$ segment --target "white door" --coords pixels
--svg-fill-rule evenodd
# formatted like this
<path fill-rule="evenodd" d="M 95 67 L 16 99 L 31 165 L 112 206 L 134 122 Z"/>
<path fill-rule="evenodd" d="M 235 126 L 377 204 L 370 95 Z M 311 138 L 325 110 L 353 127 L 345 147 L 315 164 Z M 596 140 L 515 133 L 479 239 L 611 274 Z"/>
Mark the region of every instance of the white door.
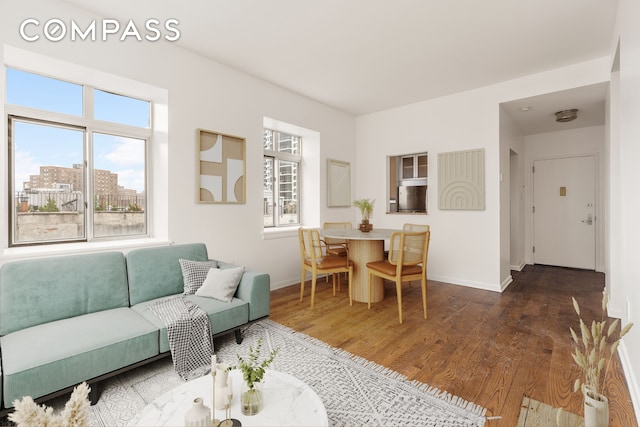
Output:
<path fill-rule="evenodd" d="M 562 158 L 534 161 L 534 205 L 533 212 L 534 244 L 533 263 L 595 270 L 595 211 L 596 165 L 595 156 L 582 156 L 580 157 Z"/>

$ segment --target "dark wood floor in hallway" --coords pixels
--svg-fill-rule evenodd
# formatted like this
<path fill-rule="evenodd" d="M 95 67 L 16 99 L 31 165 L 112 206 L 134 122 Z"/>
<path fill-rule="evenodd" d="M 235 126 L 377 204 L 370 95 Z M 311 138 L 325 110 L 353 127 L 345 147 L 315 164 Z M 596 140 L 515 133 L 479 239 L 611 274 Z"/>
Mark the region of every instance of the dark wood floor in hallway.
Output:
<path fill-rule="evenodd" d="M 573 344 L 568 327 L 580 328 L 571 301 L 573 295 L 580 303 L 584 319 L 600 319 L 600 308 L 604 277 L 601 273 L 564 268 L 528 265 L 522 272 L 513 272 L 514 281 L 502 294 L 433 281 L 429 281 L 428 300 L 429 319 L 423 320 L 419 283 L 403 287 L 404 324 L 398 324 L 395 284 L 385 283 L 385 299 L 368 310 L 364 302 L 349 306 L 346 284 L 335 298 L 332 294 L 330 283 L 319 282 L 314 309 L 310 311 L 309 282 L 305 289 L 305 300 L 299 304 L 299 284 L 273 291 L 271 297 L 271 319 L 401 373 L 411 379 L 429 384 L 487 408 L 487 415 L 502 417 L 487 423 L 487 427 L 511 427 L 516 426 L 523 395 L 582 416 L 582 397 L 571 389 L 579 373 L 571 357 Z M 605 392 L 610 400 L 610 427 L 638 427 L 620 362 L 616 355 L 607 378 Z"/>

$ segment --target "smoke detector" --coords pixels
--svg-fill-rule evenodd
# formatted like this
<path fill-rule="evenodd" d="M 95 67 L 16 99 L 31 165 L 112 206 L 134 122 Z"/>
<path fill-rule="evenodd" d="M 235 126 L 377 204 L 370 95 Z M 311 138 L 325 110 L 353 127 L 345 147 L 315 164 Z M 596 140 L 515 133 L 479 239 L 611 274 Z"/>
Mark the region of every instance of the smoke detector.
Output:
<path fill-rule="evenodd" d="M 577 116 L 578 109 L 569 109 L 565 110 L 559 111 L 555 113 L 557 122 L 567 122 L 575 120 Z"/>

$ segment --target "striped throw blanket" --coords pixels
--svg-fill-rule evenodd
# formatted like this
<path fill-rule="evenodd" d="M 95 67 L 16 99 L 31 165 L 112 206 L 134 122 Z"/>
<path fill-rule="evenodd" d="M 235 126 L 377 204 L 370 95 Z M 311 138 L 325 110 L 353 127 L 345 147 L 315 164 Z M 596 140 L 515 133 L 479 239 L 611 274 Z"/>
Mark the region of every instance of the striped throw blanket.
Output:
<path fill-rule="evenodd" d="M 182 379 L 188 380 L 200 377 L 209 372 L 211 367 L 211 357 L 213 353 L 213 344 L 210 321 L 206 313 L 194 303 L 181 296 L 177 296 L 154 303 L 148 307 L 154 314 L 164 321 L 167 326 L 168 340 L 175 370 Z"/>

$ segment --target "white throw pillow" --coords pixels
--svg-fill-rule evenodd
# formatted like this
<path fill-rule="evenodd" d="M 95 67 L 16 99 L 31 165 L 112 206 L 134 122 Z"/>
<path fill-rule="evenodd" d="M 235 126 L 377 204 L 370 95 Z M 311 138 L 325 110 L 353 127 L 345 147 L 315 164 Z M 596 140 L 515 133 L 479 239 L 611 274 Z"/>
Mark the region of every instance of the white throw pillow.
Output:
<path fill-rule="evenodd" d="M 202 285 L 195 293 L 195 295 L 200 296 L 213 298 L 227 302 L 231 302 L 242 277 L 244 271 L 244 267 L 236 267 L 223 269 L 214 268 L 210 269 Z"/>

